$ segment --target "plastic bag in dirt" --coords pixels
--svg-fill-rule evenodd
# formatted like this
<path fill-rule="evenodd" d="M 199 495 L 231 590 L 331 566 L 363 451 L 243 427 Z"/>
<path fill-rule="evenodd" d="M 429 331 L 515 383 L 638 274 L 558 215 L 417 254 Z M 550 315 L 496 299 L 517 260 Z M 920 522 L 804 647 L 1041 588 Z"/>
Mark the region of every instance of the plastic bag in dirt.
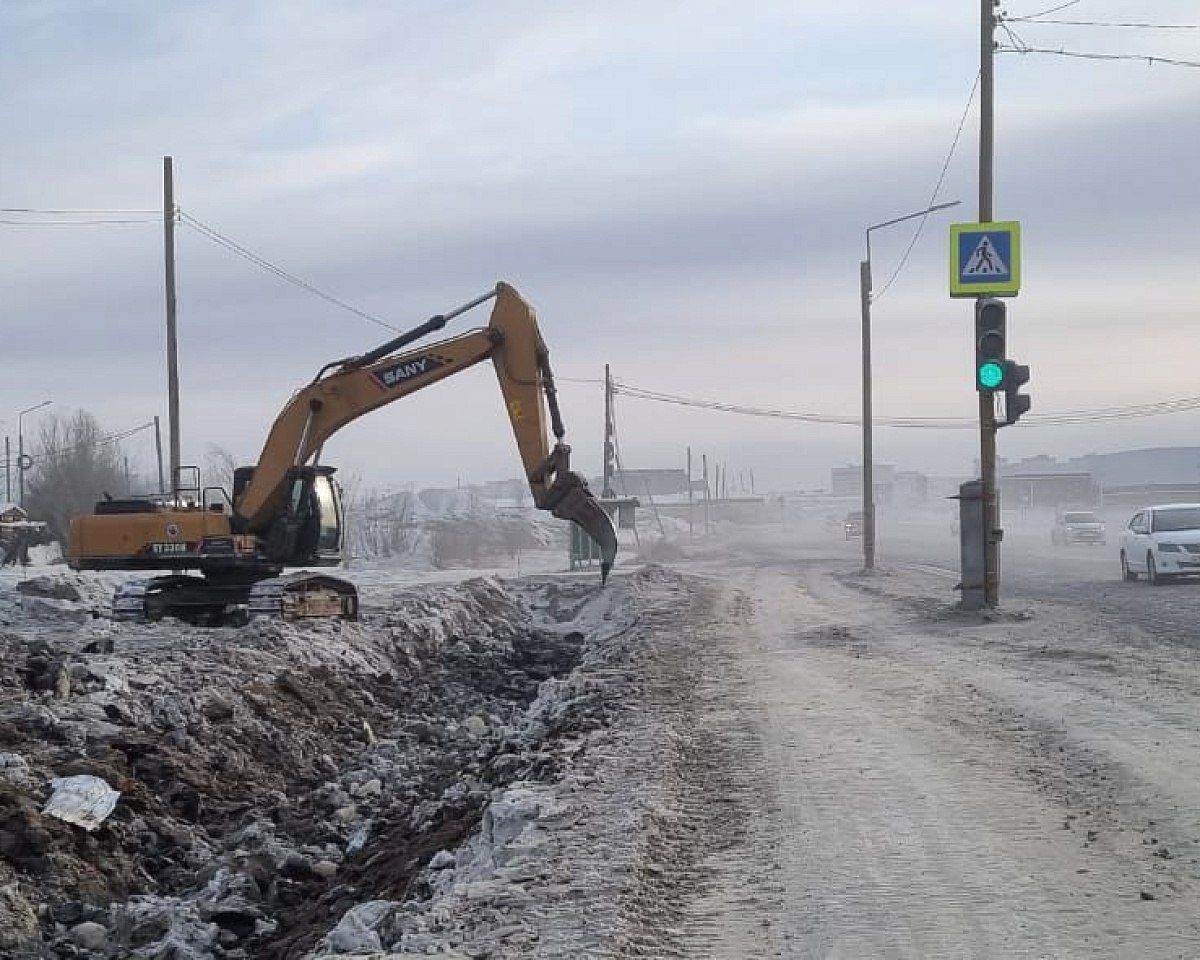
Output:
<path fill-rule="evenodd" d="M 55 778 L 50 781 L 54 792 L 43 809 L 43 813 L 80 826 L 89 831 L 96 830 L 113 811 L 120 793 L 112 788 L 101 778 L 90 775 L 79 775 L 63 778 Z"/>

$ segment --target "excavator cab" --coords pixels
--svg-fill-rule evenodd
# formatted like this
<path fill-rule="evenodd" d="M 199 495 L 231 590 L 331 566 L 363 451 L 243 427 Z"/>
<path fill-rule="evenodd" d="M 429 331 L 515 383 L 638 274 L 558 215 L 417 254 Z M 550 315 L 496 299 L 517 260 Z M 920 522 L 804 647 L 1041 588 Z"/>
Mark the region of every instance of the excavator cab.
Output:
<path fill-rule="evenodd" d="M 262 535 L 266 545 L 266 554 L 271 561 L 287 566 L 338 566 L 342 558 L 344 514 L 340 488 L 333 476 L 337 469 L 328 465 L 291 467 L 286 484 L 286 506 Z M 238 503 L 243 491 L 253 478 L 254 467 L 242 467 L 234 473 L 234 504 Z"/>

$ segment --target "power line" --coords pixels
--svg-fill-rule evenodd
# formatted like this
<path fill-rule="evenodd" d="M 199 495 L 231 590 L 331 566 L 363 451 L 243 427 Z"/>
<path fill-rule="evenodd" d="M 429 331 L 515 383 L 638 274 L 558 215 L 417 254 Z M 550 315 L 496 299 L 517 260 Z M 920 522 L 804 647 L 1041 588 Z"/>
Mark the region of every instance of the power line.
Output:
<path fill-rule="evenodd" d="M 76 215 L 87 216 L 112 215 L 155 215 L 162 216 L 162 210 L 158 209 L 62 209 L 19 207 L 0 207 L 0 213 L 9 214 L 32 214 L 72 216 Z"/>
<path fill-rule="evenodd" d="M 311 283 L 287 271 L 235 241 L 217 230 L 185 212 L 181 212 L 181 222 L 195 230 L 207 239 L 230 252 L 286 282 L 316 296 L 329 303 L 372 323 L 395 332 L 399 329 L 386 321 L 356 307 L 337 297 L 322 290 Z"/>
<path fill-rule="evenodd" d="M 1022 54 L 1034 54 L 1051 55 L 1069 58 L 1092 60 L 1117 61 L 1140 61 L 1151 65 L 1158 64 L 1194 68 L 1200 68 L 1200 61 L 1185 60 L 1154 55 L 1134 54 L 1115 54 L 1032 47 L 1027 45 L 1017 46 L 1002 46 L 997 47 L 997 52 L 1010 52 Z"/>
<path fill-rule="evenodd" d="M 1027 19 L 1035 19 L 1047 16 L 1077 5 L 1082 0 L 1068 0 L 1068 1 L 1044 10 L 1038 13 L 1027 15 Z"/>
<path fill-rule="evenodd" d="M 1002 17 L 1000 22 L 1028 23 L 1054 25 L 1105 28 L 1128 29 L 1171 30 L 1193 30 L 1200 29 L 1200 24 L 1170 24 L 1147 22 L 1092 21 L 1080 20 L 1045 19 L 1029 16 L 1013 17 Z"/>
<path fill-rule="evenodd" d="M 143 431 L 154 427 L 154 422 L 150 421 L 140 425 L 90 441 L 63 448 L 47 450 L 36 456 L 29 458 L 35 463 L 43 461 L 80 450 L 108 445 L 126 439 Z"/>
<path fill-rule="evenodd" d="M 857 417 L 756 407 L 688 397 L 648 390 L 619 381 L 614 381 L 614 391 L 627 397 L 688 407 L 760 417 L 832 425 L 861 426 L 861 419 Z M 1200 395 L 1149 403 L 1068 411 L 1027 417 L 1025 423 L 1042 426 L 1060 426 L 1134 419 L 1200 410 Z M 974 418 L 950 417 L 877 417 L 872 420 L 876 425 L 912 429 L 974 429 L 977 425 Z"/>
<path fill-rule="evenodd" d="M 961 116 L 949 151 L 943 163 L 936 183 L 926 207 L 933 207 L 941 190 L 950 164 L 954 156 L 979 85 L 981 73 L 977 71 L 966 105 Z M 931 212 L 927 212 L 918 221 L 912 237 L 897 265 L 878 293 L 872 296 L 872 302 L 877 302 L 894 283 L 905 266 L 922 234 Z"/>
<path fill-rule="evenodd" d="M 16 226 L 84 226 L 114 224 L 138 224 L 161 223 L 161 218 L 110 218 L 79 220 L 37 220 L 0 218 L 0 224 Z"/>
<path fill-rule="evenodd" d="M 813 423 L 852 426 L 861 425 L 861 419 L 856 417 L 793 411 L 771 408 L 762 408 L 687 397 L 647 390 L 614 380 L 614 392 L 632 398 L 709 410 L 776 419 L 783 419 Z M 948 429 L 966 429 L 976 426 L 972 418 L 873 418 L 878 425 Z"/>

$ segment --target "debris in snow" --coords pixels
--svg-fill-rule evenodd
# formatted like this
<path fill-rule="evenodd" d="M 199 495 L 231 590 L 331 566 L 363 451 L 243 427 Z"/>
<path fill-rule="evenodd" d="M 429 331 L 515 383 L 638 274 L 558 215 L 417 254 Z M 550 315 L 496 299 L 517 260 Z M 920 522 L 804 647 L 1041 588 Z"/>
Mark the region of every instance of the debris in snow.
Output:
<path fill-rule="evenodd" d="M 102 778 L 89 775 L 78 775 L 64 778 L 56 778 L 51 781 L 54 792 L 43 809 L 43 813 L 82 827 L 89 831 L 95 831 L 113 811 L 121 792 L 112 789 Z"/>
<path fill-rule="evenodd" d="M 18 593 L 29 596 L 77 602 L 83 599 L 82 595 L 77 585 L 61 577 L 47 576 L 38 576 L 16 583 L 16 589 Z"/>
<path fill-rule="evenodd" d="M 108 943 L 108 930 L 103 925 L 92 921 L 88 921 L 76 925 L 70 929 L 69 935 L 74 943 L 85 950 L 96 951 L 104 950 Z"/>
<path fill-rule="evenodd" d="M 556 777 L 580 747 L 570 738 L 603 724 L 620 693 L 603 694 L 595 681 L 563 682 L 627 620 L 612 615 L 630 600 L 627 588 L 551 580 L 508 584 L 492 578 L 412 588 L 377 582 L 362 621 L 353 624 L 256 622 L 242 628 L 198 629 L 171 621 L 139 626 L 91 618 L 77 626 L 59 612 L 31 608 L 33 601 L 87 614 L 85 603 L 19 595 L 0 577 L 0 814 L 8 818 L 0 832 L 0 955 L 78 957 L 102 936 L 111 955 L 205 960 L 225 956 L 302 956 L 320 943 L 432 947 L 451 957 L 466 944 L 397 921 L 401 902 L 433 903 L 426 875 L 445 874 L 482 911 L 512 910 L 529 899 L 523 885 L 539 873 L 534 865 L 460 854 L 488 815 L 488 837 L 508 837 L 556 810 L 549 797 L 523 802 L 521 784 Z M 56 792 L 41 818 L 45 770 L 107 790 L 116 807 L 83 807 Z M 527 945 L 536 930 L 509 917 L 486 942 Z M 94 831 L 84 843 L 55 818 L 63 807 Z M 100 577 L 78 589 L 84 598 L 105 588 Z M 393 906 L 379 916 L 357 908 L 377 901 Z M 11 865 L 17 884 L 4 885 Z"/>
<path fill-rule="evenodd" d="M 380 937 L 376 931 L 396 906 L 393 902 L 384 900 L 375 900 L 358 905 L 347 911 L 335 927 L 325 938 L 321 952 L 328 954 L 346 954 L 383 949 Z"/>

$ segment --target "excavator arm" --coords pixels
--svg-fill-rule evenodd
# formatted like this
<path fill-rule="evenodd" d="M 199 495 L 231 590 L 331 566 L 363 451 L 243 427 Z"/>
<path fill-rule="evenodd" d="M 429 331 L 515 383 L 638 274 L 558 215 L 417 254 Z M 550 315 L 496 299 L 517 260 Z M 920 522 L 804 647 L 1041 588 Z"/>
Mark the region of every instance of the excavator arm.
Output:
<path fill-rule="evenodd" d="M 509 284 L 498 283 L 494 290 L 447 314 L 440 315 L 365 354 L 326 365 L 315 380 L 295 394 L 275 420 L 250 479 L 233 504 L 236 516 L 247 532 L 267 536 L 287 510 L 289 482 L 297 470 L 310 462 L 333 434 L 359 417 L 491 358 L 536 507 L 579 525 L 600 546 L 602 575 L 608 577 L 618 546 L 611 518 L 590 493 L 583 478 L 569 469 L 570 447 L 562 442 L 564 434 L 548 353 L 531 306 Z M 397 351 L 445 325 L 449 319 L 494 298 L 489 326 L 402 353 Z"/>

